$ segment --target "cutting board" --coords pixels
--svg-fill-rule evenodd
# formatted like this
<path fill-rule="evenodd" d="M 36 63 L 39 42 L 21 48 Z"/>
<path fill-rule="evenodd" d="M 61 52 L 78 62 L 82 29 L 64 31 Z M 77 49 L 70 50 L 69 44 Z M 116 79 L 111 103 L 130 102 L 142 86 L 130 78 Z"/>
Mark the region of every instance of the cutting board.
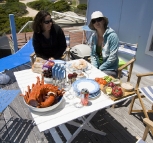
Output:
<path fill-rule="evenodd" d="M 120 100 L 121 99 L 132 95 L 136 93 L 135 92 L 134 90 L 132 91 L 124 91 L 122 88 L 123 94 L 124 95 L 120 97 L 116 97 L 112 95 L 108 95 L 113 101 Z M 106 88 L 101 89 L 103 88 L 100 89 L 106 94 L 105 89 Z"/>

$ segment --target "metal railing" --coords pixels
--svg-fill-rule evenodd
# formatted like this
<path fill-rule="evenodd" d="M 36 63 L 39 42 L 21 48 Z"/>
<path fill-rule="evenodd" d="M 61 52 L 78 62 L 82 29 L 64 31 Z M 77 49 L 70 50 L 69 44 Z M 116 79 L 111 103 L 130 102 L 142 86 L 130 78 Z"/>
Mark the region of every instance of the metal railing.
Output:
<path fill-rule="evenodd" d="M 22 32 L 27 26 L 31 28 L 33 28 L 31 26 L 33 22 L 34 21 L 28 21 L 21 29 L 18 33 L 18 34 Z"/>

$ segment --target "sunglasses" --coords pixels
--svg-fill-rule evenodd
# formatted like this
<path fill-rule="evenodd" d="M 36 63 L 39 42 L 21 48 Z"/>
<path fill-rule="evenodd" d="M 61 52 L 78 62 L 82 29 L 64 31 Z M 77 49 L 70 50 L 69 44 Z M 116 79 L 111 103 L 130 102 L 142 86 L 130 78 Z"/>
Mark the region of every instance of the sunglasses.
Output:
<path fill-rule="evenodd" d="M 47 20 L 42 23 L 47 24 L 48 24 L 53 22 L 51 18 L 50 20 Z"/>
<path fill-rule="evenodd" d="M 98 17 L 100 18 L 92 19 L 91 23 L 92 21 L 92 24 L 95 24 L 96 22 L 100 22 L 104 19 L 102 17 Z"/>

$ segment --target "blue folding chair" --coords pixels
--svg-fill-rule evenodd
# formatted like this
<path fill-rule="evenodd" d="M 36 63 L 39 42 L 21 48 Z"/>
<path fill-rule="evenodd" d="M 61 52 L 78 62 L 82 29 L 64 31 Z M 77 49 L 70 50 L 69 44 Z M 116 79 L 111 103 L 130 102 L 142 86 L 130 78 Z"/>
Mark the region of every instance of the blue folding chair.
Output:
<path fill-rule="evenodd" d="M 82 44 L 88 44 L 88 42 L 91 36 L 94 31 L 89 28 L 88 25 L 85 25 L 82 27 L 83 31 L 83 35 Z"/>
<path fill-rule="evenodd" d="M 30 39 L 22 48 L 15 53 L 6 57 L 5 57 L 1 59 L 0 60 L 0 72 L 1 72 L 7 69 L 8 70 L 16 67 L 27 63 L 30 62 L 30 56 L 34 51 L 34 49 L 32 45 L 32 39 Z"/>
<path fill-rule="evenodd" d="M 15 98 L 20 92 L 20 90 L 6 90 L 0 89 L 0 114 L 2 114 L 6 107 L 10 106 L 9 105 Z"/>
<path fill-rule="evenodd" d="M 133 112 L 143 112 L 146 118 L 149 118 L 148 113 L 149 112 L 153 112 L 153 86 L 151 85 L 149 85 L 145 87 L 139 87 L 139 84 L 140 86 L 142 80 L 140 80 L 144 77 L 149 77 L 150 75 L 150 79 L 152 75 L 153 77 L 153 72 L 148 72 L 150 73 L 136 74 L 137 78 L 137 81 L 135 89 L 137 96 L 135 96 L 131 102 L 130 108 L 129 110 L 129 114 L 131 114 Z M 142 98 L 144 98 L 145 96 L 150 102 L 151 104 L 152 102 L 152 109 L 150 110 L 146 110 L 145 104 L 143 102 Z M 142 110 L 133 110 L 133 106 L 136 98 L 138 98 L 140 102 L 140 104 L 142 108 Z M 153 132 L 153 129 L 152 130 Z"/>
<path fill-rule="evenodd" d="M 21 119 L 22 117 L 10 106 L 9 106 L 10 104 L 20 92 L 20 90 L 6 90 L 0 89 L 0 117 L 8 106 L 20 117 Z M 7 129 L 6 123 L 7 125 L 7 121 L 5 119 L 5 125 L 4 126 L 0 131 L 6 126 Z M 0 139 L 1 141 L 5 142 L 1 137 Z"/>
<path fill-rule="evenodd" d="M 120 67 L 118 69 L 118 77 L 119 79 L 123 76 L 121 75 L 125 75 L 127 77 L 127 81 L 129 82 L 131 77 L 133 66 L 136 59 L 136 55 L 138 44 L 133 44 L 120 41 L 119 42 L 119 46 L 118 53 L 123 53 L 121 54 L 129 55 L 131 58 L 131 60 L 127 62 L 124 62 L 124 60 L 119 57 L 119 64 Z M 122 65 L 120 64 L 122 61 L 123 63 Z M 129 65 L 129 69 L 128 67 Z"/>

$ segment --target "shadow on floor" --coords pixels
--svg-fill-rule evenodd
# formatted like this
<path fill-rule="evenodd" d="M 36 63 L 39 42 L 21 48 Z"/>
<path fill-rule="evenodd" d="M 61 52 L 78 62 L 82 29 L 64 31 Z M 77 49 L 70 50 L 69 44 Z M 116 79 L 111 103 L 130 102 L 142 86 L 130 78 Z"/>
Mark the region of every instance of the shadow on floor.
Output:
<path fill-rule="evenodd" d="M 4 125 L 0 131 L 0 142 L 4 141 L 3 140 L 7 143 L 7 142 L 16 143 L 20 143 L 18 142 L 24 143 L 26 140 L 28 136 L 32 130 L 34 126 L 33 125 L 33 121 L 31 120 L 24 119 L 18 118 L 14 118 L 16 119 L 11 118 L 11 119 L 7 121 L 5 125 Z"/>
<path fill-rule="evenodd" d="M 96 115 L 93 118 L 90 123 L 97 129 L 102 131 L 106 133 L 106 136 L 104 136 L 94 133 L 90 131 L 84 130 L 81 131 L 72 142 L 73 143 L 123 143 L 121 142 L 128 143 L 134 143 L 138 140 L 132 134 L 128 132 L 127 128 L 124 127 L 115 119 L 104 109 L 99 111 L 98 111 Z M 65 124 L 72 135 L 76 130 L 78 129 L 74 126 L 67 124 Z M 58 127 L 56 127 L 57 130 L 63 142 L 64 143 L 66 142 L 66 140 L 62 133 L 63 132 L 58 131 Z M 55 142 L 51 136 L 51 135 L 47 134 L 50 136 L 48 136 L 50 140 L 49 141 L 53 143 L 55 143 Z"/>

